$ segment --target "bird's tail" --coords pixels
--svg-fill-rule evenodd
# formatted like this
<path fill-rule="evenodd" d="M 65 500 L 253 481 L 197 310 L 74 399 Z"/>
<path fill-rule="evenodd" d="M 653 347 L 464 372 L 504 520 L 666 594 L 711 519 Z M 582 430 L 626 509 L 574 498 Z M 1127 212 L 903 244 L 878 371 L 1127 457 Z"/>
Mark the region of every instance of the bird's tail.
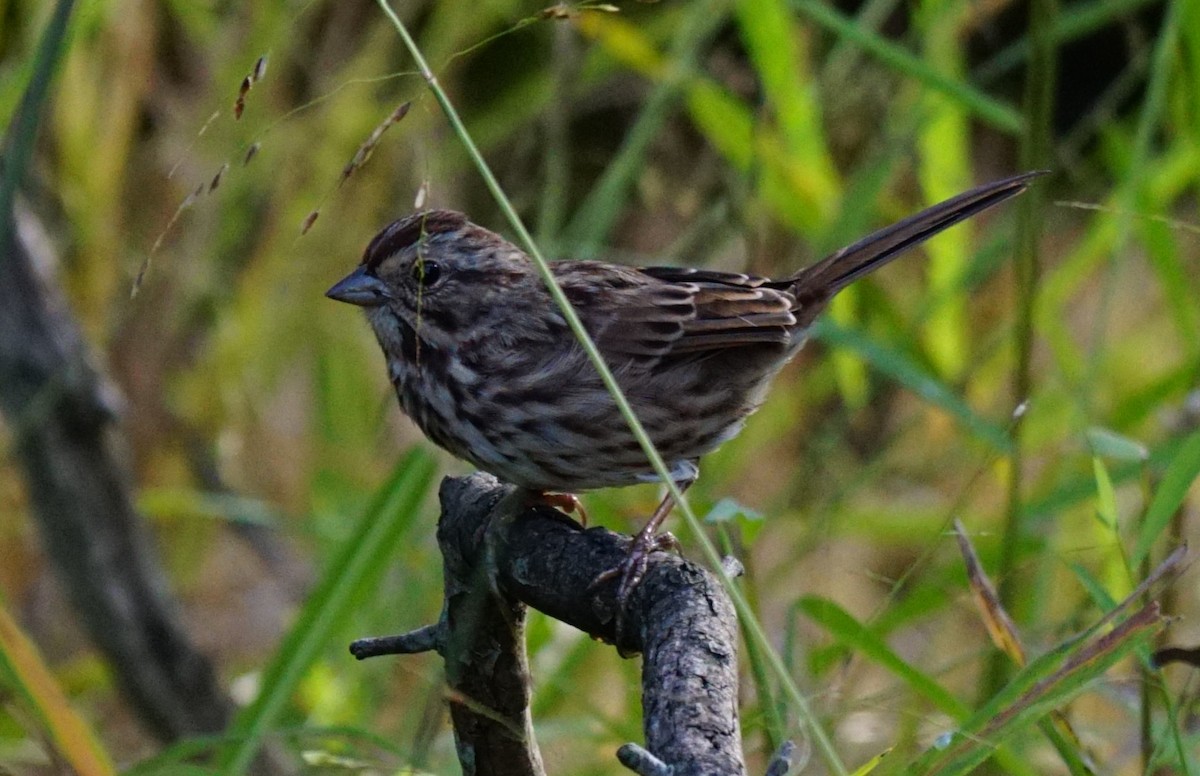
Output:
<path fill-rule="evenodd" d="M 878 231 L 851 245 L 843 248 L 814 264 L 802 269 L 792 277 L 792 289 L 800 305 L 820 307 L 844 287 L 881 267 L 945 229 L 980 212 L 1023 192 L 1032 180 L 1048 172 L 1042 170 L 1029 172 L 980 186 L 938 204 Z"/>

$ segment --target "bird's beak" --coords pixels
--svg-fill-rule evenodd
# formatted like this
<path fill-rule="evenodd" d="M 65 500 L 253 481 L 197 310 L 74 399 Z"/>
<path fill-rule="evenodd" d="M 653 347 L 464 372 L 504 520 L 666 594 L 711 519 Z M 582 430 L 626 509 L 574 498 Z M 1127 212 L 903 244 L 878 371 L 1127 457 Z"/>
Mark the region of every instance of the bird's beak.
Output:
<path fill-rule="evenodd" d="M 350 274 L 337 283 L 326 292 L 326 296 L 334 300 L 365 307 L 374 307 L 383 305 L 390 296 L 386 285 L 379 279 L 367 273 L 365 266 L 359 266 Z"/>

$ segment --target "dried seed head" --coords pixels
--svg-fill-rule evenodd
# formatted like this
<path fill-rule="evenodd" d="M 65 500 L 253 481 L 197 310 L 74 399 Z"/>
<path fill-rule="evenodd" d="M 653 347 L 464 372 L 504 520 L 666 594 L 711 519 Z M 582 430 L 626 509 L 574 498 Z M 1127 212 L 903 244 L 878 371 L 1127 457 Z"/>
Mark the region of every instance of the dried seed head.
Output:
<path fill-rule="evenodd" d="M 266 73 L 269 55 L 265 54 L 258 58 L 251 75 L 253 83 L 262 80 Z"/>
<path fill-rule="evenodd" d="M 344 167 L 339 181 L 339 185 L 349 178 L 353 173 L 367 162 L 387 129 L 404 118 L 411 108 L 411 102 L 405 102 L 400 105 L 382 122 L 374 128 L 369 136 L 357 149 L 351 160 Z"/>
<path fill-rule="evenodd" d="M 267 67 L 268 55 L 264 54 L 257 59 L 250 73 L 244 77 L 240 85 L 238 95 L 234 104 L 234 112 L 235 120 L 240 120 L 245 108 L 245 99 L 252 86 L 265 76 Z"/>
<path fill-rule="evenodd" d="M 208 192 L 211 193 L 217 189 L 225 173 L 229 169 L 229 165 L 227 162 L 222 164 L 217 172 L 212 179 L 208 187 Z"/>

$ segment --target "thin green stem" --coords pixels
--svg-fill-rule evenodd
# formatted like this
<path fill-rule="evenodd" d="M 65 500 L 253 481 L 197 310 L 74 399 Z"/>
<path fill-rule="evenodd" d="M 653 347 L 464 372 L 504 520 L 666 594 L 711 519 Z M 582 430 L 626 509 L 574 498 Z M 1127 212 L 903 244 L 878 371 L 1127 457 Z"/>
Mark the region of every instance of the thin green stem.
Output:
<path fill-rule="evenodd" d="M 763 731 L 765 742 L 764 750 L 771 752 L 777 751 L 787 738 L 783 709 L 769 681 L 769 669 L 758 643 L 748 638 L 745 643 L 747 658 L 755 688 L 759 706 L 765 720 Z M 744 594 L 753 607 L 758 608 L 757 588 L 749 566 L 742 578 Z M 732 554 L 735 549 L 728 530 L 721 526 L 719 533 L 723 553 Z"/>
<path fill-rule="evenodd" d="M 969 83 L 942 74 L 903 48 L 866 29 L 857 21 L 845 16 L 820 0 L 792 0 L 791 5 L 815 23 L 854 43 L 873 58 L 935 90 L 942 92 L 960 103 L 982 121 L 1005 133 L 1018 134 L 1025 130 L 1022 116 L 1006 104 L 973 87 Z"/>
<path fill-rule="evenodd" d="M 1022 137 L 1022 163 L 1025 169 L 1049 167 L 1052 157 L 1054 93 L 1056 74 L 1056 44 L 1053 30 L 1058 13 L 1057 0 L 1033 0 L 1029 20 L 1031 56 L 1025 91 L 1025 111 L 1028 130 Z M 1046 187 L 1035 187 L 1021 203 L 1018 213 L 1018 252 L 1014 271 L 1015 295 L 1018 305 L 1015 329 L 1015 362 L 1012 381 L 1014 398 L 1020 407 L 1030 400 L 1033 389 L 1032 359 L 1038 283 L 1040 274 L 1039 245 L 1042 218 L 1047 204 Z M 1012 424 L 1010 462 L 1007 485 L 1007 506 L 997 571 L 1002 603 L 1011 611 L 1018 582 L 1016 571 L 1024 538 L 1022 489 L 1025 459 L 1022 435 L 1024 413 L 1019 413 Z M 983 702 L 995 695 L 1006 682 L 1009 672 L 1008 657 L 997 650 L 992 655 L 983 685 Z"/>
<path fill-rule="evenodd" d="M 619 203 L 623 202 L 626 192 L 643 169 L 645 156 L 695 73 L 700 54 L 706 42 L 716 35 L 727 16 L 728 0 L 709 0 L 692 5 L 680 25 L 670 52 L 670 67 L 647 96 L 636 120 L 627 131 L 620 147 L 576 211 L 565 230 L 563 243 L 570 246 L 573 258 L 590 258 L 607 236 L 619 214 Z"/>
<path fill-rule="evenodd" d="M 1152 75 L 1134 139 L 1133 153 L 1124 188 L 1120 195 L 1125 213 L 1135 212 L 1136 205 L 1143 200 L 1143 182 L 1150 166 L 1151 144 L 1155 130 L 1162 125 L 1162 119 L 1166 106 L 1169 76 L 1172 72 L 1171 62 L 1178 47 L 1183 13 L 1183 3 L 1177 0 L 1170 3 L 1153 55 Z M 1139 667 L 1141 692 L 1139 714 L 1139 733 L 1143 770 L 1149 772 L 1156 746 L 1153 724 L 1154 714 L 1152 688 L 1158 686 L 1148 665 L 1142 662 Z M 1122 219 L 1119 245 L 1123 246 L 1129 238 L 1131 217 L 1127 216 Z M 1142 579 L 1148 575 L 1150 567 L 1150 554 L 1143 557 L 1139 570 Z M 1097 356 L 1092 359 L 1096 372 L 1100 360 Z M 1163 705 L 1170 710 L 1169 700 Z"/>
<path fill-rule="evenodd" d="M 59 0 L 52 17 L 42 35 L 33 65 L 30 81 L 8 128 L 0 171 L 0 260 L 4 260 L 3 252 L 8 243 L 13 222 L 12 214 L 16 193 L 22 181 L 32 153 L 42 109 L 48 96 L 50 84 L 65 50 L 65 41 L 68 24 L 74 4 L 73 0 Z"/>
<path fill-rule="evenodd" d="M 678 507 L 710 567 L 726 587 L 748 637 L 755 639 L 786 692 L 806 722 L 814 742 L 832 772 L 845 776 L 848 772 L 833 746 L 832 740 L 813 714 L 809 704 L 788 672 L 747 601 L 720 562 L 720 555 L 672 477 L 668 468 L 622 391 L 615 377 L 563 291 L 558 285 L 547 262 L 467 131 L 459 115 L 424 58 L 414 39 L 386 0 L 376 1 L 394 25 L 454 130 L 522 245 L 527 250 L 548 290 L 609 392 L 655 471 L 662 480 Z"/>
<path fill-rule="evenodd" d="M 545 135 L 545 153 L 543 161 L 543 183 L 538 218 L 538 241 L 544 243 L 558 240 L 564 219 L 571 168 L 569 136 L 570 121 L 569 86 L 578 76 L 580 60 L 572 27 L 560 24 L 554 26 L 552 87 L 553 93 L 543 124 Z"/>
<path fill-rule="evenodd" d="M 1151 4 L 1154 0 L 1097 0 L 1093 2 L 1069 4 L 1067 11 L 1057 15 L 1050 33 L 1055 44 L 1060 45 L 1069 43 L 1109 25 L 1118 24 L 1122 20 L 1133 16 L 1143 7 Z M 993 83 L 1022 64 L 1032 55 L 1031 39 L 1020 38 L 981 64 L 971 74 L 971 81 L 982 86 Z"/>

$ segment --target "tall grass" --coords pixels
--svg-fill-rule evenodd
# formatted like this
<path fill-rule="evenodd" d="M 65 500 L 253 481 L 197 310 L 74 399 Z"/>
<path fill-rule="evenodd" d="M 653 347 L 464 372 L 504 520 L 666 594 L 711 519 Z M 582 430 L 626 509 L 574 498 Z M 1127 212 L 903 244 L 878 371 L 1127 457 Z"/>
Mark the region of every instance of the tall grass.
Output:
<path fill-rule="evenodd" d="M 1183 669 L 1149 670 L 1150 624 L 1135 620 L 1116 648 L 1089 631 L 1192 527 L 1200 308 L 1195 233 L 1172 222 L 1193 222 L 1200 128 L 1193 89 L 1200 78 L 1195 4 L 1167 3 L 1163 22 L 1130 59 L 1124 79 L 1146 83 L 1117 114 L 1103 96 L 1071 126 L 1053 128 L 1052 59 L 1062 46 L 1144 7 L 1141 3 L 1035 4 L 1038 23 L 980 63 L 965 44 L 982 19 L 959 3 L 867 4 L 853 16 L 813 0 L 621 4 L 617 13 L 574 6 L 565 20 L 543 18 L 538 5 L 505 0 L 473 7 L 393 4 L 520 217 L 556 255 L 676 260 L 778 275 L 977 180 L 1032 165 L 1057 171 L 1026 203 L 960 228 L 841 300 L 742 436 L 708 459 L 690 500 L 701 519 L 728 496 L 764 518 L 732 517 L 724 505 L 703 525 L 741 555 L 763 639 L 747 648 L 743 725 L 753 773 L 783 737 L 807 738 L 787 683 L 798 686 L 833 753 L 809 771 L 853 769 L 890 749 L 874 771 L 961 772 L 994 752 L 996 768 L 1016 773 L 1073 771 L 1090 758 L 1104 772 L 1190 768 L 1197 744 L 1180 719 L 1195 693 Z M 343 652 L 349 637 L 415 627 L 436 618 L 440 589 L 426 467 L 400 494 L 390 471 L 421 439 L 398 415 L 366 325 L 321 297 L 380 225 L 411 208 L 418 189 L 498 230 L 506 224 L 383 13 L 346 4 L 266 4 L 235 11 L 183 4 L 127 11 L 82 6 L 30 166 L 30 201 L 53 220 L 71 299 L 127 400 L 130 440 L 144 501 L 197 634 L 231 687 L 252 689 L 238 727 L 226 739 L 183 742 L 166 751 L 114 722 L 115 692 L 77 636 L 58 643 L 42 622 L 71 615 L 40 603 L 36 549 L 24 519 L 0 523 L 1 585 L 75 705 L 123 766 L 168 773 L 193 753 L 218 751 L 241 767 L 265 737 L 312 758 L 335 756 L 381 769 L 455 770 L 435 659 L 356 665 Z M 537 730 L 551 772 L 614 773 L 614 747 L 640 735 L 636 666 L 554 622 L 536 617 L 529 628 Z M 990 643 L 948 525 L 960 518 L 1000 588 L 1032 659 L 1020 669 Z M 25 84 L 43 17 L 17 2 L 19 22 L 0 31 L 0 104 L 15 108 L 14 78 Z M 0 713 L 0 765 L 23 764 L 56 746 L 21 701 Z M 304 569 L 293 582 L 233 538 L 250 505 Z M 634 526 L 658 497 L 647 487 L 587 495 L 591 516 L 619 530 Z M 372 129 L 406 99 L 414 108 L 343 184 L 340 172 Z M 243 75 L 268 51 L 271 63 L 235 122 L 230 111 Z M 1174 595 L 1155 589 L 1173 615 L 1192 612 L 1186 571 Z M 19 483 L 0 468 L 0 502 L 22 515 Z M 1079 739 L 1056 738 L 1038 723 L 1062 709 Z M 226 162 L 230 171 L 167 226 L 180 204 Z M 243 500 L 213 499 L 202 460 Z M 134 275 L 164 232 L 137 299 L 127 299 Z M 1160 638 L 1185 644 L 1198 638 L 1185 619 Z M 403 509 L 371 505 L 370 493 L 408 500 Z M 787 679 L 769 670 L 768 648 L 779 653 Z M 1043 88 L 1021 94 L 1021 71 Z M 1025 402 L 1015 439 L 1012 413 Z"/>

